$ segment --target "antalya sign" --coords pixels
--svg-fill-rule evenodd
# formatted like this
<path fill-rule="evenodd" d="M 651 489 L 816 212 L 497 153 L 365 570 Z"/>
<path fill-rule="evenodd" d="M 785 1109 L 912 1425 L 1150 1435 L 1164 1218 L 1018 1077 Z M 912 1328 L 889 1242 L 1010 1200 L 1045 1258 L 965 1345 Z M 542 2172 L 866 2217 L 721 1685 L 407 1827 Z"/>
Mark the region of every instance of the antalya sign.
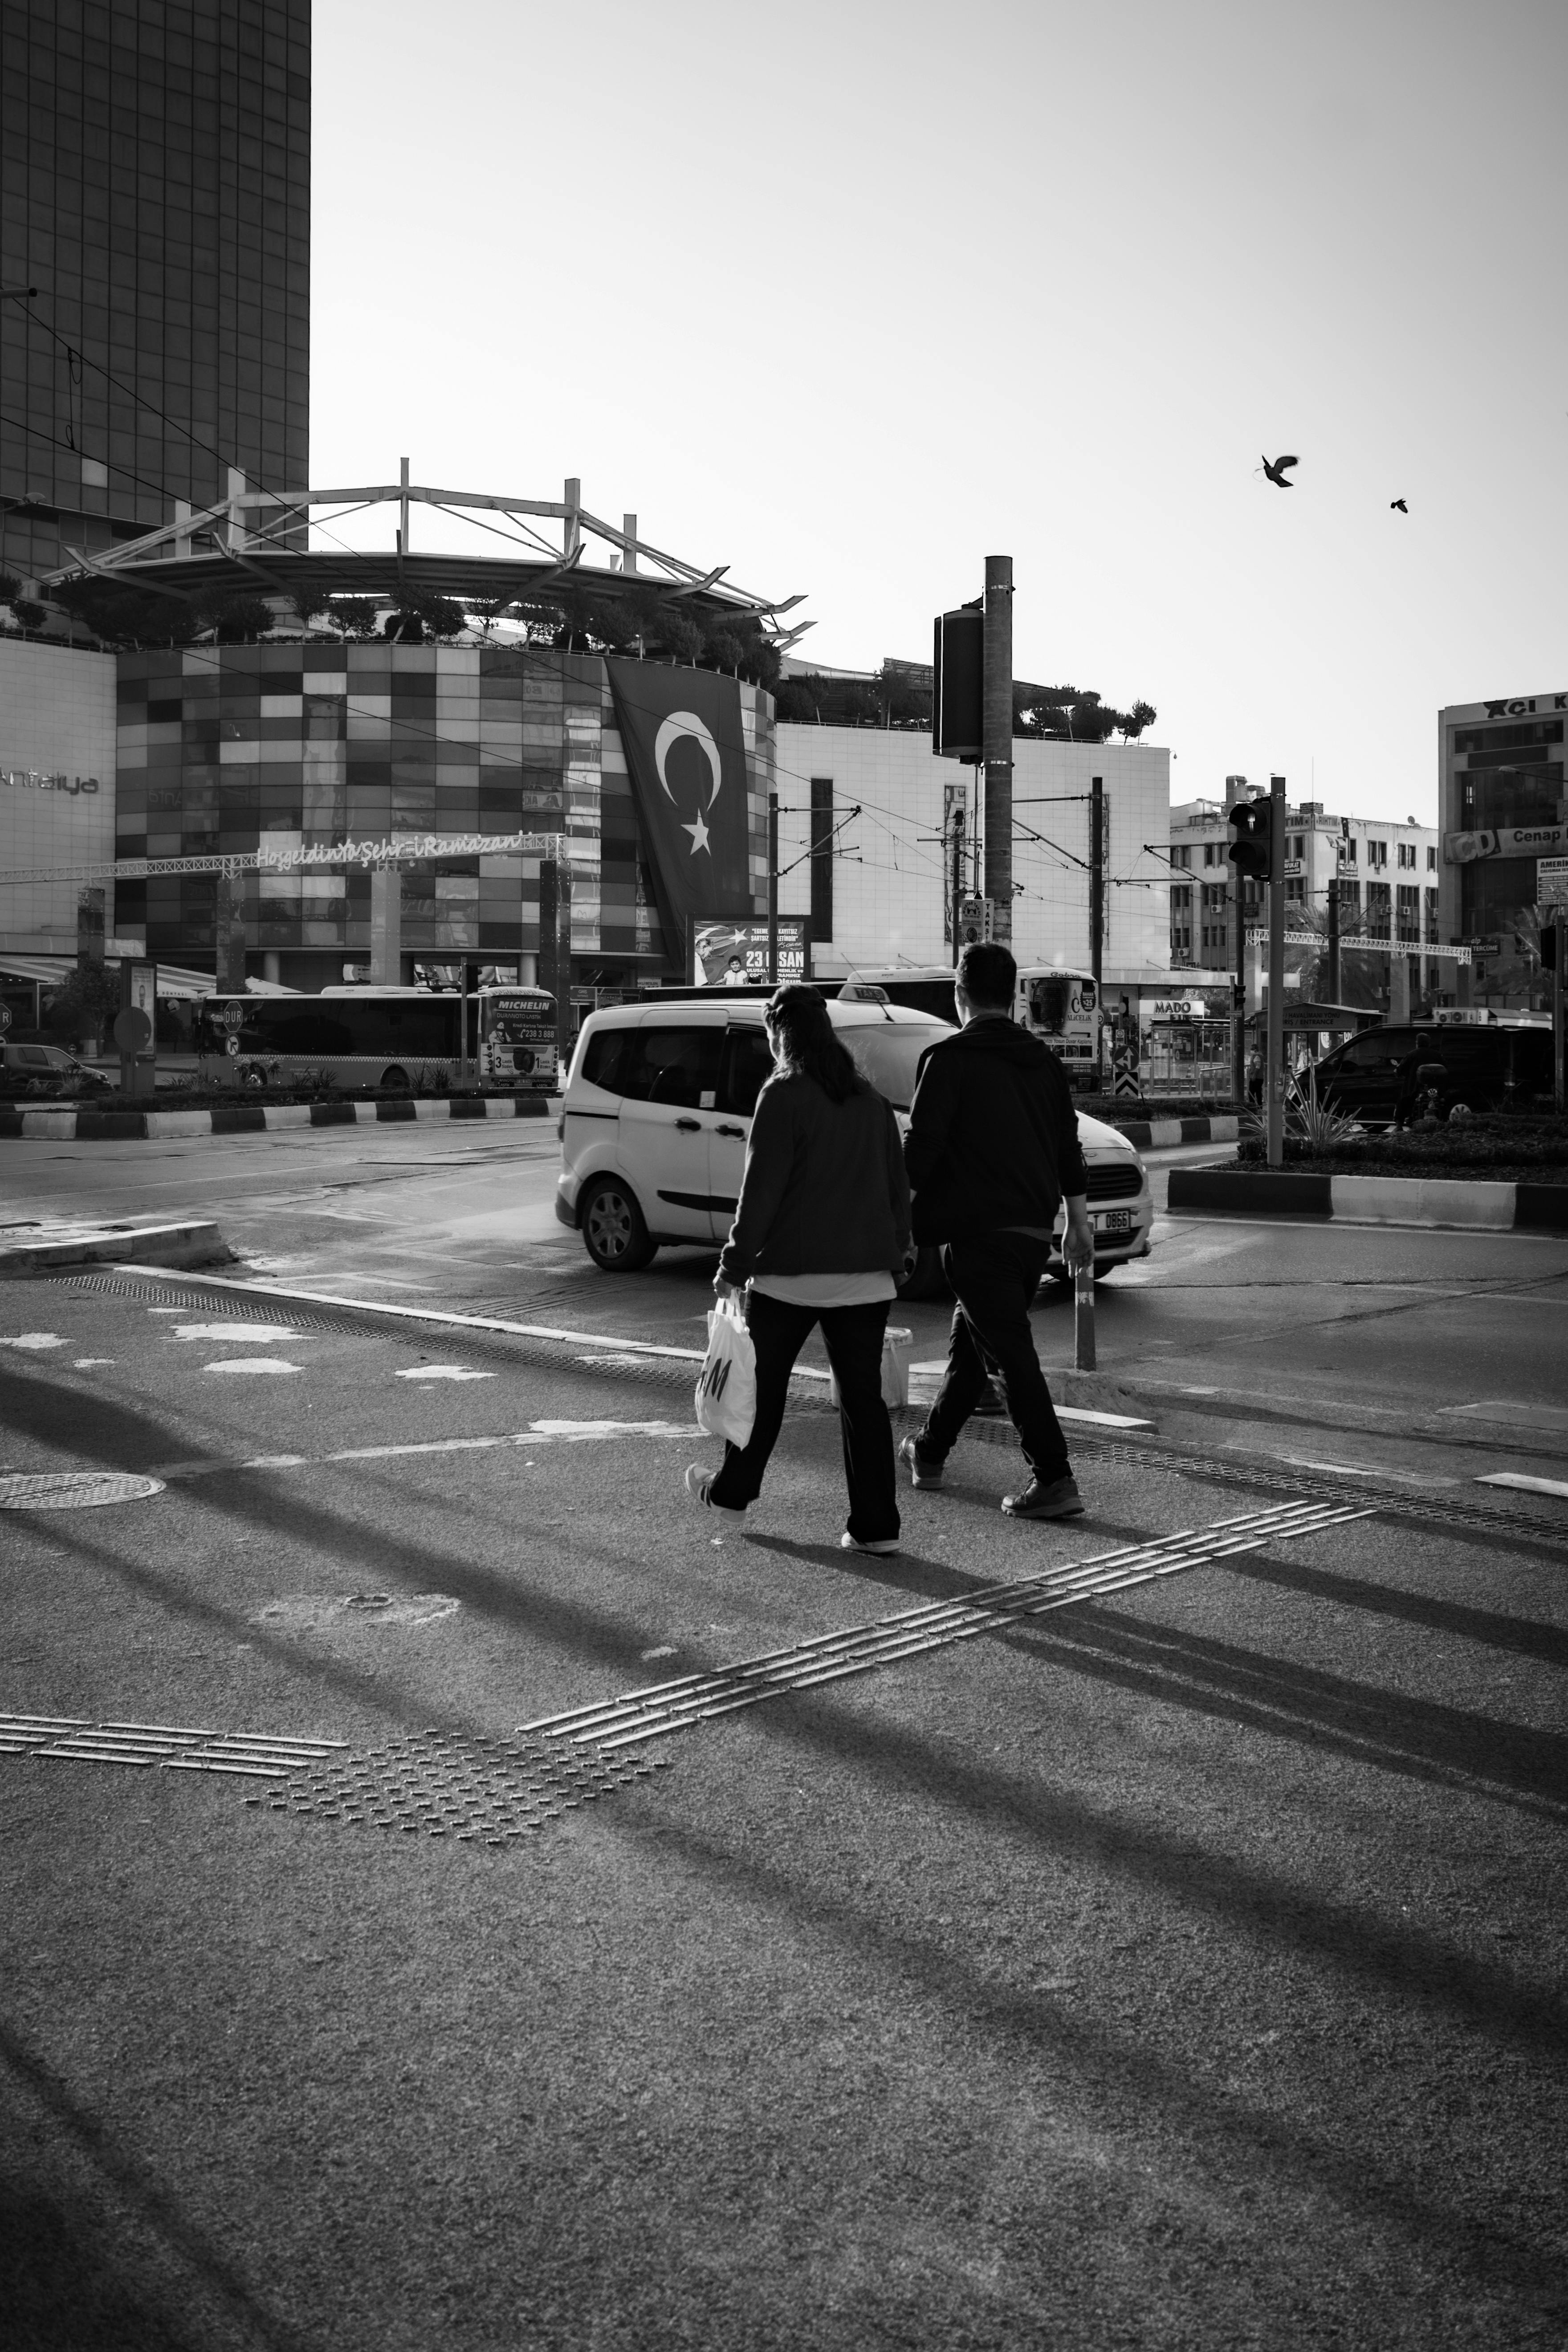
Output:
<path fill-rule="evenodd" d="M 64 793 L 73 797 L 79 794 L 95 795 L 101 790 L 98 778 L 68 775 L 63 772 L 48 773 L 32 770 L 0 769 L 0 783 L 7 788 Z"/>
<path fill-rule="evenodd" d="M 1541 856 L 1568 850 L 1568 824 L 1558 824 L 1531 827 L 1519 827 L 1446 833 L 1443 837 L 1443 856 L 1446 865 L 1458 866 L 1499 856 Z"/>

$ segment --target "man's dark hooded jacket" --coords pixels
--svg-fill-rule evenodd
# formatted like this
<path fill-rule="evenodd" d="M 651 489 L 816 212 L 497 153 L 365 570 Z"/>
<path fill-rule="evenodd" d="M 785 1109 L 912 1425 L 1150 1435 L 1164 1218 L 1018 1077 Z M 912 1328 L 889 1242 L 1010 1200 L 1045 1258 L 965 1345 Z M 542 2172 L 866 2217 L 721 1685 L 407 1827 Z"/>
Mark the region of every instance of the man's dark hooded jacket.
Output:
<path fill-rule="evenodd" d="M 1043 1044 L 1005 1014 L 981 1017 L 927 1050 L 921 1061 L 904 1152 L 913 1195 L 913 1233 L 916 1242 L 931 1244 L 1020 1227 L 1049 1232 L 1064 1194 L 1083 1194 L 1087 1181 L 1068 1081 L 1059 1061 Z"/>

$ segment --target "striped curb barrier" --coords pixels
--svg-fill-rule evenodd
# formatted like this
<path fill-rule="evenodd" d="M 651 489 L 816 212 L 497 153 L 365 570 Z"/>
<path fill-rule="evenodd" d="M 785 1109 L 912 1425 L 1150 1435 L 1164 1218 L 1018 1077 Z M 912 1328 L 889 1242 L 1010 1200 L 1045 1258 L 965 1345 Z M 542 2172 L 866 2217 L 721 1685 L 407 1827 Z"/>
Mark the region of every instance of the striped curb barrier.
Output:
<path fill-rule="evenodd" d="M 547 1097 L 510 1094 L 283 1105 L 242 1105 L 209 1109 L 0 1108 L 0 1138 L 37 1140 L 110 1141 L 222 1136 L 339 1127 L 353 1124 L 549 1117 L 551 1107 Z"/>
<path fill-rule="evenodd" d="M 64 1232 L 46 1231 L 0 1244 L 0 1278 L 53 1268 L 94 1264 L 122 1264 L 153 1260 L 182 1269 L 232 1262 L 233 1255 L 214 1221 L 186 1219 L 138 1227 L 79 1228 Z"/>
<path fill-rule="evenodd" d="M 1138 1150 L 1156 1150 L 1205 1142 L 1234 1142 L 1238 1139 L 1239 1118 L 1236 1113 L 1204 1117 L 1148 1120 L 1113 1120 L 1109 1122 Z"/>
<path fill-rule="evenodd" d="M 1301 1218 L 1375 1225 L 1426 1226 L 1468 1230 L 1568 1232 L 1568 1183 L 1512 1182 L 1264 1171 L 1173 1169 L 1169 1176 L 1168 1209 L 1263 1217 Z"/>

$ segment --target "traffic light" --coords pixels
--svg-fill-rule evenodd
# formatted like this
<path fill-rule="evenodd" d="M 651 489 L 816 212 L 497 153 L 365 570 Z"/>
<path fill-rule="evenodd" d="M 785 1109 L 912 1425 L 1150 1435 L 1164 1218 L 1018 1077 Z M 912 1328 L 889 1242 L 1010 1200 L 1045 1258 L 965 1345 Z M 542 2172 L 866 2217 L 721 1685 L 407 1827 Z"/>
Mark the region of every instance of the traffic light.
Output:
<path fill-rule="evenodd" d="M 1542 924 L 1540 933 L 1540 961 L 1542 971 L 1555 971 L 1557 964 L 1559 925 L 1554 921 Z"/>
<path fill-rule="evenodd" d="M 936 616 L 934 626 L 933 669 L 933 752 L 978 765 L 984 755 L 984 712 L 983 702 L 984 618 L 981 606 L 968 605 Z"/>
<path fill-rule="evenodd" d="M 1238 875 L 1265 884 L 1272 879 L 1270 804 L 1267 799 L 1237 802 L 1227 813 L 1227 826 L 1230 837 L 1226 856 Z"/>

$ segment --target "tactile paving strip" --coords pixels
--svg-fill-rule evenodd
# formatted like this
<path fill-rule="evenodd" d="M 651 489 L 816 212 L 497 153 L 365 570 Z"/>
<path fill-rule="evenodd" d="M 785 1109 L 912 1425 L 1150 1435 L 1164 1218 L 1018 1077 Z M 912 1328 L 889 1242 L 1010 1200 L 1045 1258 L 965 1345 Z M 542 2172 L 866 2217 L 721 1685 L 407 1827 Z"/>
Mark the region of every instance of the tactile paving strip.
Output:
<path fill-rule="evenodd" d="M 154 1767 L 282 1780 L 299 1767 L 343 1749 L 344 1743 L 257 1735 L 226 1735 L 191 1727 L 169 1727 L 119 1721 L 93 1723 L 81 1719 L 0 1714 L 0 1754 L 27 1755 L 58 1759 L 144 1768 Z"/>
<path fill-rule="evenodd" d="M 670 1759 L 605 1754 L 595 1748 L 524 1736 L 487 1739 L 428 1729 L 372 1752 L 334 1754 L 291 1776 L 285 1787 L 244 1800 L 248 1806 L 390 1831 L 497 1846 L 530 1834 L 559 1816 L 648 1775 Z"/>

